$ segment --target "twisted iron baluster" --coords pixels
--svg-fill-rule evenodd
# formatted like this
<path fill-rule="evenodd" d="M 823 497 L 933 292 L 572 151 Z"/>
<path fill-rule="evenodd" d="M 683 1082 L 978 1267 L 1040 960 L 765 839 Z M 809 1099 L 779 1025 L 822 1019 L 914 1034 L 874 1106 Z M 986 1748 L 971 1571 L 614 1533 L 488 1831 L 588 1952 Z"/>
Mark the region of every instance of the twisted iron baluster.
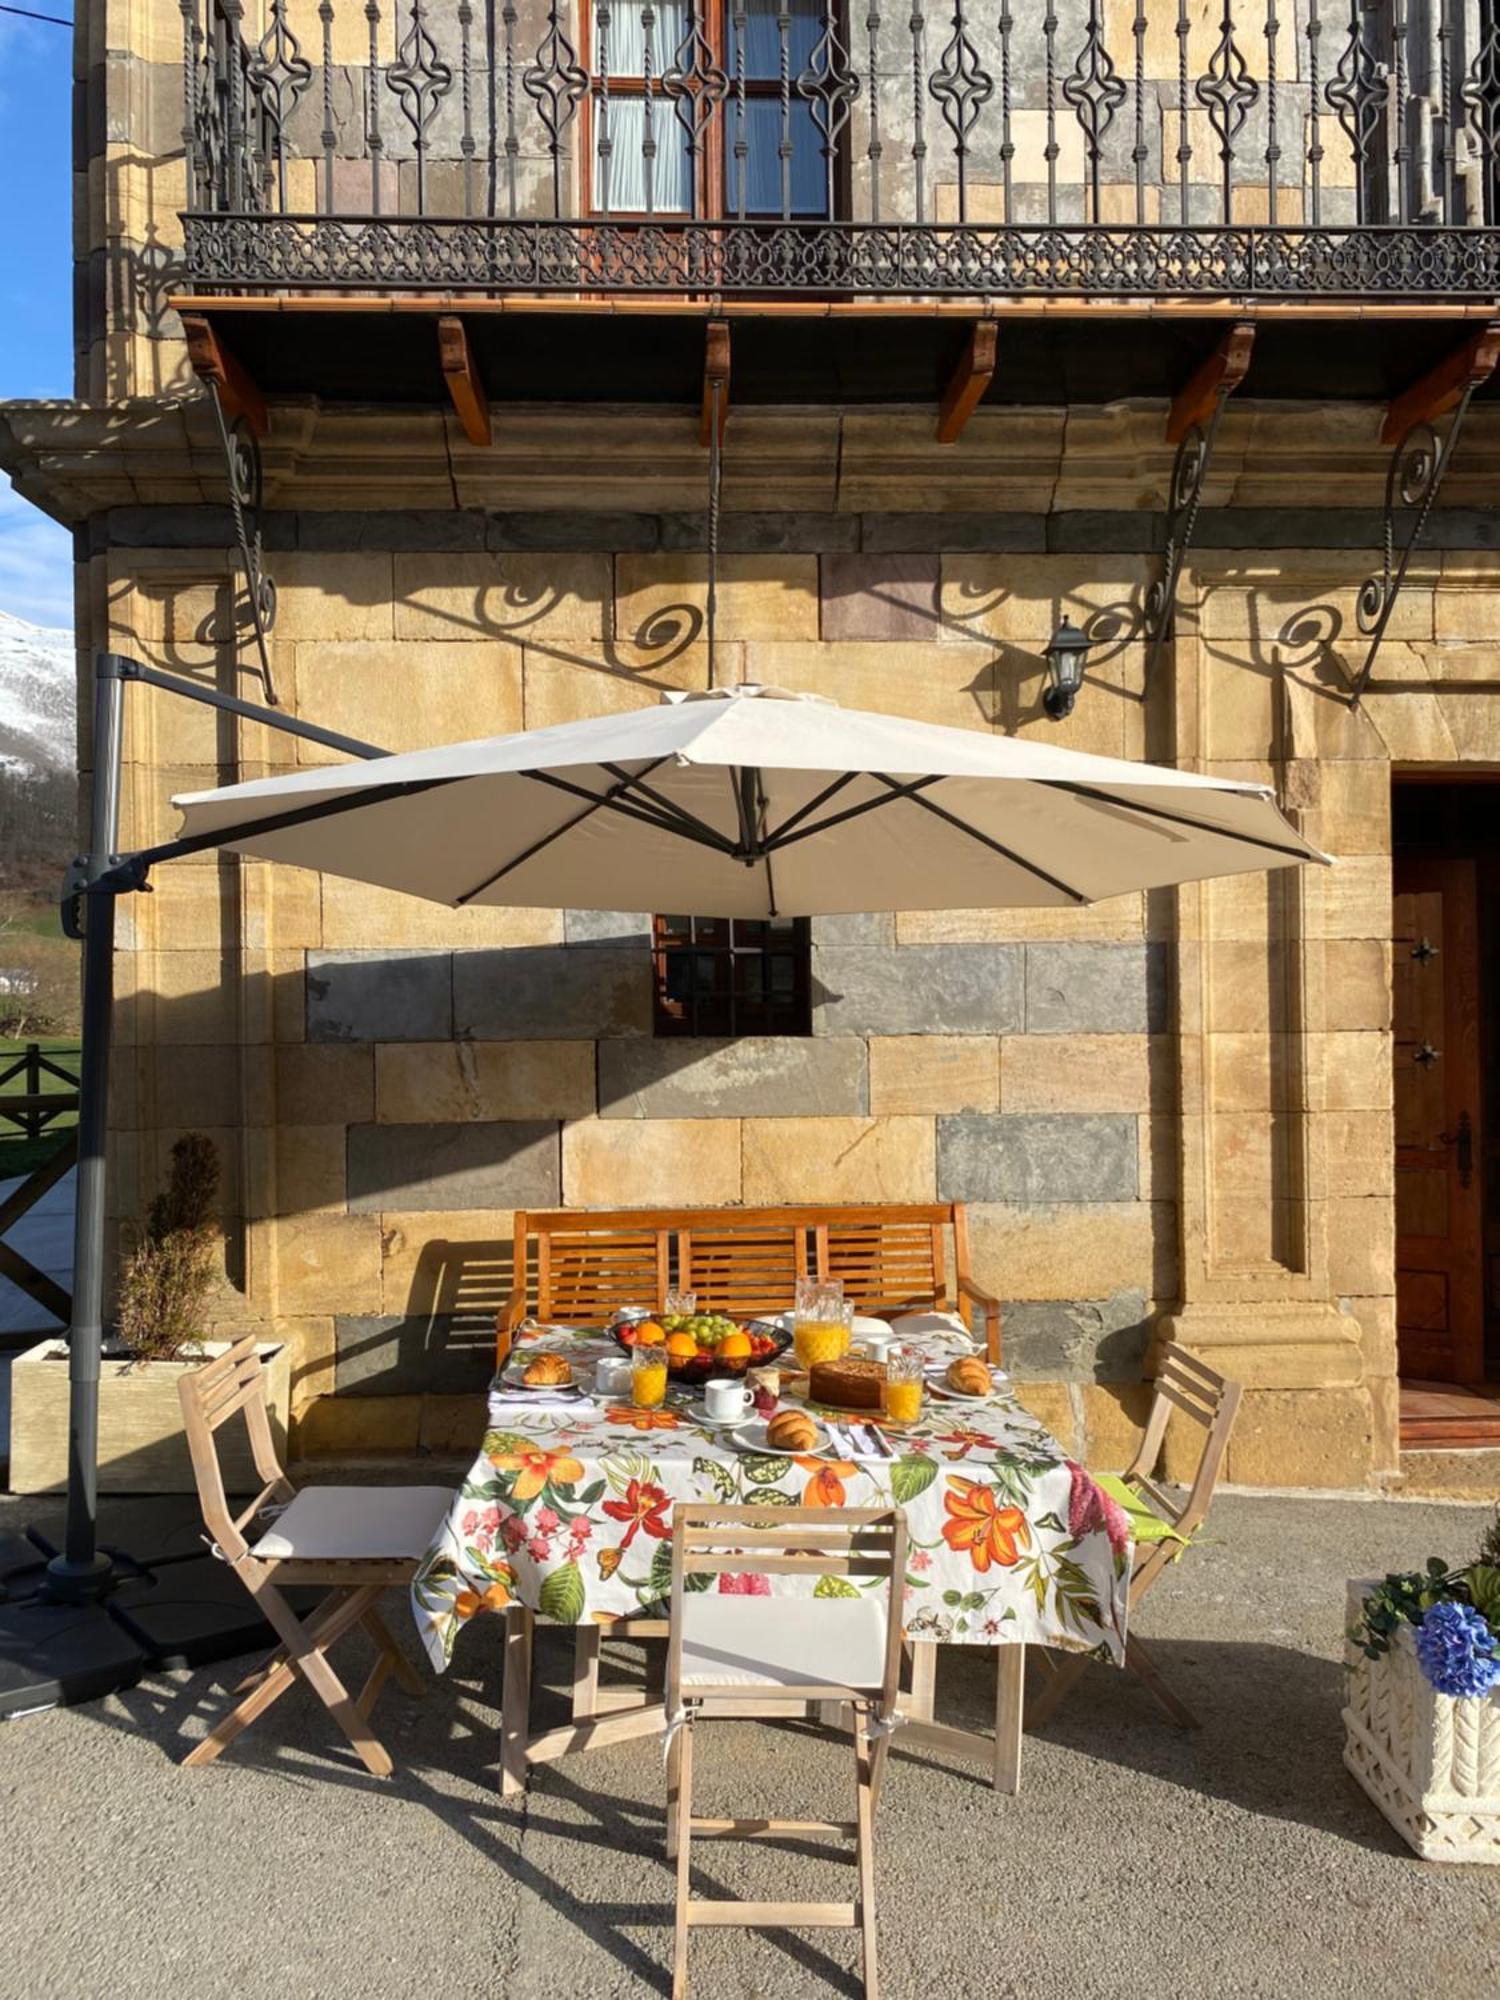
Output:
<path fill-rule="evenodd" d="M 836 214 L 836 166 L 840 140 L 849 123 L 852 107 L 860 92 L 860 81 L 839 32 L 839 15 L 836 0 L 825 0 L 821 34 L 797 80 L 797 91 L 809 104 L 813 121 L 822 136 L 825 167 L 826 214 L 831 218 Z"/>
<path fill-rule="evenodd" d="M 381 178 L 380 169 L 383 150 L 383 140 L 380 127 L 380 105 L 379 82 L 381 74 L 378 44 L 380 20 L 379 0 L 366 0 L 365 13 L 369 31 L 369 56 L 367 76 L 367 146 L 370 156 L 371 184 L 371 214 L 377 217 L 381 214 Z"/>
<path fill-rule="evenodd" d="M 501 14 L 504 33 L 504 91 L 506 122 L 504 153 L 506 165 L 508 215 L 513 220 L 518 214 L 518 161 L 519 147 L 516 113 L 516 59 L 515 32 L 518 17 L 514 0 L 506 0 Z"/>
<path fill-rule="evenodd" d="M 1137 0 L 1132 30 L 1135 45 L 1134 64 L 1134 92 L 1135 100 L 1134 141 L 1132 152 L 1135 182 L 1135 208 L 1137 225 L 1146 223 L 1146 192 L 1145 171 L 1148 155 L 1144 117 L 1145 71 L 1144 47 L 1148 28 L 1145 0 Z"/>
<path fill-rule="evenodd" d="M 791 16 L 784 0 L 776 16 L 778 36 L 780 119 L 780 136 L 778 148 L 781 190 L 781 213 L 783 221 L 789 219 L 791 212 L 791 190 L 790 186 L 792 147 L 790 121 L 791 90 L 790 47 Z"/>
<path fill-rule="evenodd" d="M 182 22 L 183 76 L 183 123 L 182 128 L 187 206 L 192 209 L 212 205 L 204 196 L 202 182 L 203 165 L 199 142 L 199 54 L 201 35 L 197 17 L 197 0 L 180 0 L 180 13 Z"/>
<path fill-rule="evenodd" d="M 871 221 L 880 222 L 880 162 L 882 154 L 879 117 L 878 41 L 881 18 L 877 4 L 872 1 L 866 21 L 868 40 L 868 75 L 869 135 L 867 153 L 870 169 L 871 201 Z"/>
<path fill-rule="evenodd" d="M 961 0 L 955 0 L 952 36 L 943 51 L 928 87 L 953 138 L 958 190 L 958 219 L 961 224 L 967 222 L 967 174 L 968 140 L 985 104 L 994 92 L 993 80 L 980 64 L 977 50 L 967 31 Z"/>
<path fill-rule="evenodd" d="M 914 173 L 915 222 L 919 227 L 925 223 L 925 162 L 927 151 L 925 132 L 924 46 L 925 42 L 925 20 L 918 3 L 913 8 L 909 23 L 912 40 L 913 134 L 911 151 Z"/>
<path fill-rule="evenodd" d="M 312 78 L 312 64 L 302 55 L 300 44 L 286 21 L 286 0 L 271 0 L 267 29 L 246 65 L 247 81 L 255 94 L 266 139 L 268 191 L 271 158 L 274 154 L 278 206 L 283 212 L 287 209 L 285 127 Z"/>
<path fill-rule="evenodd" d="M 335 207 L 334 159 L 337 136 L 333 107 L 333 52 L 332 35 L 334 20 L 332 0 L 320 0 L 319 11 L 322 33 L 322 96 L 323 124 L 320 136 L 323 150 L 324 213 L 332 215 Z"/>
<path fill-rule="evenodd" d="M 1307 24 L 1309 95 L 1309 131 L 1308 164 L 1310 183 L 1310 218 L 1313 228 L 1321 225 L 1321 166 L 1324 154 L 1321 138 L 1320 48 L 1322 26 L 1319 14 L 1319 0 L 1308 0 L 1309 11 Z"/>
<path fill-rule="evenodd" d="M 412 0 L 410 28 L 396 51 L 396 59 L 385 71 L 386 83 L 396 97 L 413 135 L 416 172 L 416 213 L 425 214 L 426 158 L 430 128 L 453 83 L 452 68 L 441 59 L 435 40 L 427 26 L 424 0 Z"/>
<path fill-rule="evenodd" d="M 476 146 L 473 125 L 472 29 L 473 15 L 471 0 L 459 0 L 461 98 L 463 123 L 460 148 L 463 164 L 462 172 L 464 216 L 469 219 L 474 214 L 474 165 Z"/>
<path fill-rule="evenodd" d="M 611 212 L 612 201 L 610 184 L 613 143 L 610 127 L 610 31 L 612 20 L 611 0 L 598 0 L 595 9 L 596 39 L 595 94 L 597 108 L 595 152 L 597 183 L 597 207 L 606 215 Z"/>
<path fill-rule="evenodd" d="M 1369 220 L 1369 153 L 1387 102 L 1384 65 L 1376 59 L 1364 31 L 1360 0 L 1350 0 L 1350 22 L 1347 42 L 1325 94 L 1351 144 L 1356 186 L 1356 216 L 1360 225 Z"/>
<path fill-rule="evenodd" d="M 1084 42 L 1073 67 L 1062 84 L 1062 95 L 1073 109 L 1084 136 L 1089 183 L 1092 221 L 1097 225 L 1100 219 L 1100 178 L 1102 142 L 1128 92 L 1118 75 L 1104 42 L 1100 0 L 1089 0 L 1088 18 Z"/>
<path fill-rule="evenodd" d="M 554 215 L 560 218 L 563 212 L 562 184 L 568 132 L 589 81 L 562 26 L 560 0 L 550 0 L 547 31 L 538 46 L 533 61 L 522 74 L 522 87 L 532 100 L 548 136 L 548 148 L 552 162 Z"/>
<path fill-rule="evenodd" d="M 1391 115 L 1394 123 L 1392 160 L 1395 188 L 1392 219 L 1405 222 L 1408 218 L 1408 200 L 1406 167 L 1410 154 L 1407 138 L 1409 115 L 1408 19 L 1403 0 L 1394 0 L 1391 30 L 1393 49 L 1394 94 Z"/>
<path fill-rule="evenodd" d="M 1441 219 L 1445 224 L 1456 218 L 1456 204 L 1454 200 L 1455 131 L 1451 47 L 1452 31 L 1451 6 L 1454 0 L 1439 0 L 1440 11 L 1436 33 L 1439 61 L 1439 98 L 1443 135 L 1441 154 Z"/>
<path fill-rule="evenodd" d="M 1012 222 L 1013 176 L 1014 147 L 1011 124 L 1012 102 L 1011 49 L 1012 18 L 1007 0 L 1002 0 L 999 22 L 1000 47 L 1001 125 L 1001 143 L 999 151 L 1002 181 L 1002 215 L 1007 226 Z"/>
<path fill-rule="evenodd" d="M 1188 15 L 1188 0 L 1179 0 L 1178 24 L 1175 31 L 1178 41 L 1178 107 L 1179 129 L 1176 157 L 1179 171 L 1179 200 L 1181 225 L 1186 228 L 1190 221 L 1190 194 L 1189 173 L 1192 151 L 1189 135 L 1189 38 L 1191 31 Z"/>
<path fill-rule="evenodd" d="M 1280 29 L 1275 0 L 1267 0 L 1265 34 L 1267 50 L 1266 90 L 1267 96 L 1267 143 L 1265 152 L 1268 180 L 1268 223 L 1274 228 L 1277 223 L 1279 164 L 1281 153 L 1277 133 L 1277 41 Z"/>
<path fill-rule="evenodd" d="M 642 11 L 643 49 L 643 131 L 642 152 L 645 180 L 646 214 L 650 216 L 655 214 L 655 164 L 657 149 L 654 128 L 654 40 L 655 10 L 648 4 Z"/>
<path fill-rule="evenodd" d="M 733 17 L 735 44 L 735 128 L 734 153 L 737 181 L 736 214 L 741 222 L 745 221 L 747 206 L 748 146 L 746 127 L 746 94 L 747 59 L 746 54 L 747 14 L 744 0 L 735 0 Z"/>
<path fill-rule="evenodd" d="M 1046 140 L 1044 150 L 1048 185 L 1047 210 L 1049 224 L 1057 221 L 1057 182 L 1056 165 L 1059 149 L 1056 133 L 1056 32 L 1058 23 L 1053 0 L 1047 0 L 1047 9 L 1043 23 L 1045 46 L 1045 82 Z"/>
<path fill-rule="evenodd" d="M 231 212 L 247 207 L 243 180 L 245 136 L 244 74 L 240 54 L 242 44 L 240 26 L 243 16 L 242 0 L 222 0 L 223 16 L 226 26 L 228 82 L 226 116 L 226 191 Z"/>

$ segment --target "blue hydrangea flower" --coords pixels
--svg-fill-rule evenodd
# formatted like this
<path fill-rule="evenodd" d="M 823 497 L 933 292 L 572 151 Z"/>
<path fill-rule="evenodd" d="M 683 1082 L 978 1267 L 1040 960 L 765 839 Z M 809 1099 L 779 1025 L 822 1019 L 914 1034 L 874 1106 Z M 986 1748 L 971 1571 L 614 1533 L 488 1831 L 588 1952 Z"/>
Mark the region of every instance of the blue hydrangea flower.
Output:
<path fill-rule="evenodd" d="M 1427 1679 L 1437 1692 L 1453 1696 L 1483 1696 L 1500 1683 L 1500 1647 L 1486 1619 L 1473 1607 L 1451 1600 L 1442 1600 L 1428 1609 L 1415 1633 L 1416 1652 Z"/>

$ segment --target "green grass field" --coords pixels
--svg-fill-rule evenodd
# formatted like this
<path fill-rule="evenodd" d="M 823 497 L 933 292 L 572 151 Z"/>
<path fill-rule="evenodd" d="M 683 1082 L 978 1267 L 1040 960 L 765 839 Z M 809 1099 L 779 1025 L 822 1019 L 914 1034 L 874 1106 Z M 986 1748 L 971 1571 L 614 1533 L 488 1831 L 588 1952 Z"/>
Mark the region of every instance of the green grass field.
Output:
<path fill-rule="evenodd" d="M 0 1117 L 0 1180 L 29 1173 L 51 1156 L 66 1133 L 76 1125 L 76 1112 L 66 1111 L 54 1118 L 36 1139 L 29 1138 L 21 1128 Z M 76 1037 L 36 1037 L 37 1044 L 44 1055 L 57 1055 L 62 1068 L 76 1075 L 78 1042 Z M 9 1068 L 24 1052 L 27 1042 L 0 1038 L 0 1076 Z M 24 1072 L 0 1084 L 0 1102 L 8 1096 L 24 1094 L 28 1086 Z M 66 1092 L 70 1086 L 43 1071 L 41 1091 Z"/>

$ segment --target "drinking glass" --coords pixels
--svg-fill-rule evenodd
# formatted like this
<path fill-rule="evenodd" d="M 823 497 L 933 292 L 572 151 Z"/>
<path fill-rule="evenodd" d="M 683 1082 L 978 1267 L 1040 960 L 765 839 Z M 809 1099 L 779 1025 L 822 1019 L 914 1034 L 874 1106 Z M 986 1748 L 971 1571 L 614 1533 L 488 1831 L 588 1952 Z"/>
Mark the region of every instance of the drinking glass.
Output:
<path fill-rule="evenodd" d="M 907 1345 L 893 1347 L 886 1357 L 885 1378 L 882 1397 L 884 1413 L 892 1422 L 905 1425 L 915 1423 L 921 1416 L 924 1392 L 924 1353 L 919 1347 Z"/>
<path fill-rule="evenodd" d="M 841 1359 L 849 1351 L 853 1313 L 852 1303 L 844 1298 L 842 1282 L 799 1278 L 796 1288 L 793 1320 L 794 1348 L 799 1365 L 805 1370 L 818 1363 Z"/>
<path fill-rule="evenodd" d="M 668 1379 L 667 1359 L 663 1347 L 658 1345 L 637 1346 L 632 1349 L 631 1401 L 633 1406 L 644 1409 L 658 1409 L 665 1401 Z"/>
<path fill-rule="evenodd" d="M 689 1317 L 697 1313 L 697 1296 L 695 1291 L 678 1289 L 668 1289 L 664 1295 L 663 1316 Z"/>

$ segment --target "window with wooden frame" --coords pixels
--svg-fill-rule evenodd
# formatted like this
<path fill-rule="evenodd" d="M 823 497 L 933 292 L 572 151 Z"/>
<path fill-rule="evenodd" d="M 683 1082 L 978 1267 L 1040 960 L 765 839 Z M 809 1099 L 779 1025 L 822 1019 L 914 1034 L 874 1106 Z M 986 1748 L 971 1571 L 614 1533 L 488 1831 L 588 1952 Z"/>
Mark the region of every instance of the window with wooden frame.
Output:
<path fill-rule="evenodd" d="M 654 991 L 654 1032 L 659 1036 L 810 1035 L 810 924 L 806 918 L 751 920 L 659 915 L 653 919 Z"/>
<path fill-rule="evenodd" d="M 632 218 L 650 215 L 749 220 L 830 218 L 841 167 L 838 142 L 849 107 L 830 73 L 848 62 L 840 40 L 842 7 L 827 0 L 581 0 L 590 74 L 584 134 L 588 213 Z M 833 124 L 832 148 L 824 139 Z"/>

